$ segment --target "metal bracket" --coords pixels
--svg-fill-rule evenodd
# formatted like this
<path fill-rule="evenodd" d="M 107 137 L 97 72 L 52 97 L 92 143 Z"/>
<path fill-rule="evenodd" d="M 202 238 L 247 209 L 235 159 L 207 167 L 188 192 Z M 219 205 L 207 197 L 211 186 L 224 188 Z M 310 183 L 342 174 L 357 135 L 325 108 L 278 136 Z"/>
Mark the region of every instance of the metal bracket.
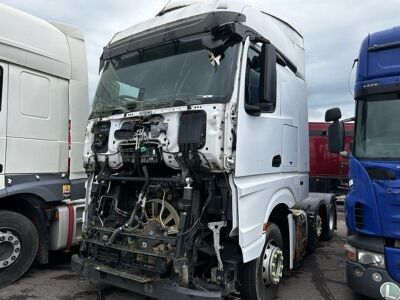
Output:
<path fill-rule="evenodd" d="M 220 244 L 220 232 L 221 228 L 228 226 L 226 221 L 221 221 L 219 222 L 214 222 L 208 223 L 208 227 L 213 231 L 213 235 L 214 247 L 216 254 L 218 262 L 218 270 L 222 271 L 223 269 L 223 265 L 220 253 L 220 250 L 224 248 Z"/>

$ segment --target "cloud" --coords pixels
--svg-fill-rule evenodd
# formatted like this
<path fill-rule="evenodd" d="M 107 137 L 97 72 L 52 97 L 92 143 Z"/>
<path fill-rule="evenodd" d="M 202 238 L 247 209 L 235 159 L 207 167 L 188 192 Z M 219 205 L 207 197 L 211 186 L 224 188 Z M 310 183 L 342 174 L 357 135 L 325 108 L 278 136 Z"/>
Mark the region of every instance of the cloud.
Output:
<path fill-rule="evenodd" d="M 310 120 L 323 120 L 324 109 L 336 106 L 341 107 L 345 116 L 353 115 L 354 102 L 349 88 L 349 76 L 353 61 L 357 56 L 361 42 L 368 33 L 377 31 L 398 25 L 398 0 L 387 0 L 383 2 L 378 0 L 332 0 L 328 1 L 314 0 L 251 0 L 266 10 L 280 11 L 289 21 L 293 20 L 297 24 L 305 39 L 306 49 L 306 63 Z M 47 20 L 54 20 L 72 24 L 81 28 L 85 32 L 89 72 L 90 97 L 93 97 L 98 79 L 98 60 L 102 50 L 114 33 L 153 16 L 166 4 L 168 0 L 121 0 L 112 2 L 107 0 L 88 0 L 84 1 L 70 0 L 0 0 L 0 2 L 22 10 Z M 352 90 L 353 83 L 350 79 L 350 90 Z"/>
<path fill-rule="evenodd" d="M 153 0 L 149 1 L 139 0 L 120 0 L 112 2 L 107 0 L 93 0 L 89 1 L 65 0 L 0 0 L 1 3 L 8 5 L 49 21 L 56 21 L 70 24 L 78 27 L 82 29 L 85 35 L 85 41 L 88 60 L 89 82 L 89 97 L 91 102 L 94 95 L 98 80 L 99 58 L 102 52 L 103 47 L 107 44 L 115 33 L 156 15 L 166 4 L 167 0 Z"/>
<path fill-rule="evenodd" d="M 306 77 L 308 86 L 309 120 L 324 120 L 324 109 L 336 106 L 340 107 L 346 117 L 353 116 L 354 102 L 352 95 L 354 82 L 354 70 L 349 80 L 352 65 L 355 58 L 357 58 L 361 42 L 369 33 L 393 27 L 398 25 L 398 12 L 399 4 L 398 0 L 388 0 L 384 2 L 376 0 L 366 0 L 362 1 L 356 0 L 333 0 L 329 1 L 311 0 L 269 0 L 267 5 L 274 9 L 281 11 L 291 19 L 298 23 L 305 39 L 306 51 Z"/>

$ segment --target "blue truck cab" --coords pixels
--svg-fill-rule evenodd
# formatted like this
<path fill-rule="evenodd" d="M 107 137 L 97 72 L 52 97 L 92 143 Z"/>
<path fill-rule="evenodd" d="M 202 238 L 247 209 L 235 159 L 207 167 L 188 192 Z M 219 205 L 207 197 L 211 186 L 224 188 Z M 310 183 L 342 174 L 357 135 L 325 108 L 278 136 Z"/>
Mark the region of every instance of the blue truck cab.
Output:
<path fill-rule="evenodd" d="M 346 273 L 348 284 L 352 289 L 361 294 L 376 299 L 400 299 L 400 26 L 391 29 L 371 34 L 362 42 L 358 63 L 355 88 L 355 131 L 353 152 L 349 157 L 349 191 L 345 203 L 345 211 L 348 236 L 346 247 Z M 328 133 L 331 152 L 343 153 L 344 123 L 339 121 L 341 113 L 337 107 L 326 112 L 326 121 L 333 121 Z"/>

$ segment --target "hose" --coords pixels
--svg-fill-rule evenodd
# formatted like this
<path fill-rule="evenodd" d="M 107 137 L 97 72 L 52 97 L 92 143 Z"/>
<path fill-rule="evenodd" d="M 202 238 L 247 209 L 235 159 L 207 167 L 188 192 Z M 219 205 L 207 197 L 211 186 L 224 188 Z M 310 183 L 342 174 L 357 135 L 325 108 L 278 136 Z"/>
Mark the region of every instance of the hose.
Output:
<path fill-rule="evenodd" d="M 147 190 L 149 186 L 150 181 L 147 167 L 145 164 L 142 168 L 144 175 L 145 181 L 143 186 L 142 189 L 141 193 L 144 195 L 147 193 Z"/>
<path fill-rule="evenodd" d="M 109 246 L 113 244 L 118 234 L 125 229 L 130 228 L 135 220 L 135 219 L 137 211 L 140 205 L 145 201 L 147 190 L 149 186 L 150 181 L 147 166 L 143 166 L 142 168 L 144 175 L 144 183 L 138 200 L 135 205 L 134 209 L 127 223 L 124 225 L 116 229 L 112 234 L 109 239 L 107 243 Z M 133 229 L 133 230 L 137 228 L 138 227 L 140 223 L 138 222 Z M 144 211 L 144 206 L 143 208 L 142 215 L 143 217 Z"/>

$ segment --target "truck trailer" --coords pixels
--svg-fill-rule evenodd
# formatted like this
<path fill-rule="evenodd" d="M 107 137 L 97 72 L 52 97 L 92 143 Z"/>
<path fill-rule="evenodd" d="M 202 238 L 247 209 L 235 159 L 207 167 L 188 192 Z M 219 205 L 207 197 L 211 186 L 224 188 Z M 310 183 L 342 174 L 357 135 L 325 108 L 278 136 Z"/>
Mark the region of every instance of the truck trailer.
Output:
<path fill-rule="evenodd" d="M 4 5 L 0 5 L 0 288 L 20 278 L 28 269 L 35 259 L 41 263 L 47 263 L 49 250 L 67 249 L 79 243 L 85 199 L 85 183 L 86 177 L 82 164 L 83 143 L 88 114 L 88 94 L 86 57 L 83 34 L 79 29 L 65 24 L 50 23 Z"/>
<path fill-rule="evenodd" d="M 321 122 L 309 122 L 309 140 L 310 162 L 310 192 L 323 193 L 332 193 L 340 196 L 347 194 L 348 188 L 348 160 L 338 154 L 332 153 L 329 151 L 328 144 L 328 128 L 331 123 Z M 345 123 L 345 150 L 350 153 L 352 148 L 353 139 L 354 123 L 352 122 Z"/>
<path fill-rule="evenodd" d="M 400 233 L 399 229 L 400 215 L 400 97 L 400 26 L 391 29 L 371 34 L 362 43 L 358 61 L 358 67 L 356 75 L 355 94 L 356 109 L 355 122 L 354 150 L 349 159 L 349 183 L 350 187 L 345 206 L 346 222 L 349 233 L 346 246 L 346 274 L 348 285 L 358 293 L 376 299 L 400 299 Z M 343 151 L 344 123 L 339 121 L 341 113 L 338 108 L 327 111 L 326 121 L 334 121 L 329 130 L 330 150 L 335 153 Z"/>
<path fill-rule="evenodd" d="M 309 194 L 308 122 L 303 39 L 300 33 L 285 21 L 267 12 L 251 6 L 244 1 L 210 1 L 172 1 L 155 17 L 116 34 L 104 49 L 100 61 L 101 76 L 86 130 L 84 162 L 88 178 L 85 218 L 80 254 L 72 257 L 72 269 L 94 281 L 103 282 L 159 299 L 220 299 L 239 292 L 243 300 L 274 299 L 283 274 L 299 265 L 307 250 L 314 251 L 319 240 L 327 240 L 332 237 L 336 224 L 335 196 L 328 194 Z"/>

